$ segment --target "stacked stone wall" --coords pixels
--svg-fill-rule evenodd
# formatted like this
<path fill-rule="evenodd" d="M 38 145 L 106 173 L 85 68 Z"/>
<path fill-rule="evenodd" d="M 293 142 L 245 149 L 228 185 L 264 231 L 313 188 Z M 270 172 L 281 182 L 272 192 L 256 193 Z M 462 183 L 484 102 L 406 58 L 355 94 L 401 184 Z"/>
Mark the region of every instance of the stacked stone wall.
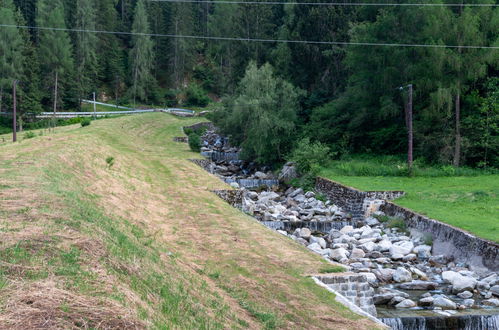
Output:
<path fill-rule="evenodd" d="M 346 186 L 334 181 L 320 177 L 316 178 L 316 190 L 321 193 L 326 195 L 333 203 L 339 206 L 352 215 L 353 220 L 362 220 L 367 215 L 366 212 L 371 204 L 376 204 L 376 201 L 381 200 L 392 200 L 400 197 L 406 194 L 402 191 L 363 191 L 350 187 Z"/>
<path fill-rule="evenodd" d="M 366 312 L 374 316 L 378 315 L 373 301 L 374 291 L 364 275 L 358 274 L 344 274 L 346 275 L 330 276 L 316 276 L 319 280 L 335 291 L 339 293 Z"/>
<path fill-rule="evenodd" d="M 499 244 L 479 238 L 458 228 L 452 226 L 419 214 L 413 211 L 390 202 L 385 202 L 380 208 L 386 215 L 401 218 L 406 222 L 408 228 L 419 233 L 431 236 L 433 243 L 433 254 L 436 255 L 440 254 L 454 257 L 457 262 L 464 262 L 481 269 L 495 271 L 499 271 Z"/>

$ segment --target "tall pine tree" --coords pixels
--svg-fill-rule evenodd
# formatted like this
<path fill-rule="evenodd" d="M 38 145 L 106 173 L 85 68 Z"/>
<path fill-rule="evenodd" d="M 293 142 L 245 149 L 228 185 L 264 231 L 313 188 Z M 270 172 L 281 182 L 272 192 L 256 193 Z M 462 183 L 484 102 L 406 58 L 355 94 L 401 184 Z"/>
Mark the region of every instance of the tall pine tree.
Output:
<path fill-rule="evenodd" d="M 76 52 L 77 74 L 79 98 L 81 99 L 87 97 L 90 92 L 94 91 L 97 84 L 98 72 L 98 65 L 96 49 L 98 44 L 98 39 L 95 33 L 85 32 L 77 32 L 76 43 Z M 96 21 L 95 4 L 93 0 L 77 0 L 76 11 L 76 29 L 81 30 L 95 30 L 96 26 Z"/>
<path fill-rule="evenodd" d="M 39 31 L 39 48 L 38 52 L 42 69 L 42 74 L 46 77 L 45 81 L 49 82 L 52 87 L 54 92 L 53 101 L 53 112 L 57 111 L 58 104 L 61 94 L 58 89 L 61 82 L 67 82 L 73 71 L 72 45 L 68 33 L 62 30 L 53 30 L 49 28 L 59 28 L 66 29 L 64 17 L 64 9 L 60 0 L 40 0 L 38 4 L 38 12 L 37 23 L 39 27 L 46 28 Z"/>
<path fill-rule="evenodd" d="M 154 82 L 154 78 L 152 75 L 152 66 L 154 62 L 153 43 L 150 36 L 143 34 L 150 34 L 150 28 L 144 0 L 139 0 L 135 9 L 134 20 L 132 30 L 133 35 L 132 40 L 132 48 L 130 52 L 130 61 L 133 101 L 135 106 L 137 97 L 141 101 L 146 101 L 149 94 L 148 88 L 152 87 Z"/>
<path fill-rule="evenodd" d="M 0 112 L 3 110 L 2 107 L 5 90 L 11 86 L 14 79 L 21 80 L 23 61 L 23 53 L 22 55 L 23 41 L 20 32 L 16 27 L 5 27 L 0 30 Z M 0 10 L 0 23 L 8 25 L 17 25 L 15 17 L 15 7 L 11 0 L 4 0 L 1 5 Z"/>

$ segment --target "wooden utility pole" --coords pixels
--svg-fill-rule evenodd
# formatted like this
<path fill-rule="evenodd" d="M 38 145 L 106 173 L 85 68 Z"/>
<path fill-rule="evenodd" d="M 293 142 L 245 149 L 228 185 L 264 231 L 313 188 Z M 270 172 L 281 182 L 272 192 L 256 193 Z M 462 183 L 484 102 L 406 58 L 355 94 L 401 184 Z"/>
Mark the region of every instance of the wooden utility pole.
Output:
<path fill-rule="evenodd" d="M 16 90 L 17 80 L 14 80 L 13 83 L 13 142 L 16 142 L 17 140 L 17 111 L 16 106 L 17 108 L 16 99 Z"/>
<path fill-rule="evenodd" d="M 407 116 L 408 142 L 408 159 L 407 157 L 409 175 L 412 175 L 413 159 L 413 85 L 409 83 L 408 87 L 408 91 L 409 95 L 408 94 Z"/>
<path fill-rule="evenodd" d="M 56 69 L 55 74 L 55 79 L 54 94 L 53 113 L 53 126 L 55 130 L 56 118 L 57 101 L 58 95 L 58 72 Z"/>
<path fill-rule="evenodd" d="M 96 94 L 97 93 L 93 92 L 93 105 L 94 119 L 96 119 Z"/>

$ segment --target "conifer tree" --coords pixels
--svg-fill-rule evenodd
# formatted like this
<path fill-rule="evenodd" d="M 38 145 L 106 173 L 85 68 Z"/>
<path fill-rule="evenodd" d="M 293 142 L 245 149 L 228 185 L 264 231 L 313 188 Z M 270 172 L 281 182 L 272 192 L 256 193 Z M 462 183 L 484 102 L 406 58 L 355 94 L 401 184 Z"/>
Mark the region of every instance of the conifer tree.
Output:
<path fill-rule="evenodd" d="M 98 73 L 96 48 L 98 44 L 98 39 L 95 33 L 83 32 L 77 32 L 76 41 L 76 56 L 77 74 L 79 98 L 81 99 L 88 96 L 89 93 L 93 91 L 97 83 Z M 81 30 L 95 30 L 96 26 L 96 21 L 95 4 L 93 0 L 77 0 L 76 11 L 76 29 Z"/>
<path fill-rule="evenodd" d="M 23 56 L 22 51 L 23 41 L 20 33 L 18 29 L 14 27 L 5 27 L 0 30 L 0 113 L 3 109 L 2 106 L 5 90 L 11 86 L 14 79 L 20 80 L 22 73 Z M 13 25 L 17 25 L 15 17 L 15 7 L 11 0 L 4 0 L 0 6 L 0 21 L 2 24 Z"/>
<path fill-rule="evenodd" d="M 57 111 L 58 103 L 60 96 L 58 89 L 60 83 L 65 81 L 71 74 L 73 69 L 72 46 L 68 33 L 62 30 L 41 29 L 39 33 L 39 47 L 38 52 L 42 69 L 42 73 L 50 83 L 54 90 L 53 103 L 53 112 Z M 64 9 L 60 0 L 40 0 L 38 4 L 38 13 L 37 22 L 39 27 L 59 28 L 66 29 L 64 17 Z"/>
<path fill-rule="evenodd" d="M 153 49 L 154 45 L 149 35 L 142 35 L 150 33 L 150 28 L 144 0 L 139 0 L 136 6 L 132 31 L 134 34 L 132 38 L 132 48 L 130 52 L 131 73 L 133 100 L 135 105 L 137 97 L 141 100 L 147 100 L 148 92 L 147 88 L 151 86 L 154 79 L 151 72 L 154 59 Z"/>

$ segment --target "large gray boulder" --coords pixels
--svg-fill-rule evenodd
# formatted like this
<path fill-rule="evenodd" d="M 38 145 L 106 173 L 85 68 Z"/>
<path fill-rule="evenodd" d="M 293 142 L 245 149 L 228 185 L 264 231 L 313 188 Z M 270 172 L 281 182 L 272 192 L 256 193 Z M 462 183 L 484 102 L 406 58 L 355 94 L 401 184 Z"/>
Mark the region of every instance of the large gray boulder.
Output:
<path fill-rule="evenodd" d="M 286 163 L 280 172 L 278 178 L 281 181 L 289 181 L 294 179 L 298 177 L 298 173 L 294 163 Z"/>
<path fill-rule="evenodd" d="M 494 286 L 490 288 L 490 292 L 495 296 L 499 297 L 499 285 L 494 285 Z"/>
<path fill-rule="evenodd" d="M 402 267 L 398 267 L 393 274 L 393 279 L 394 281 L 400 283 L 405 282 L 409 282 L 413 279 L 412 278 L 411 272 Z"/>
<path fill-rule="evenodd" d="M 473 291 L 476 286 L 478 281 L 473 278 L 468 276 L 464 276 L 459 273 L 452 271 L 443 271 L 442 274 L 442 279 L 446 282 L 452 284 L 452 293 L 458 293 L 464 291 Z"/>
<path fill-rule="evenodd" d="M 307 240 L 311 237 L 311 233 L 310 229 L 306 228 L 301 228 L 299 233 L 299 237 L 304 238 L 302 239 L 307 239 Z"/>
<path fill-rule="evenodd" d="M 343 262 L 344 262 L 347 260 L 348 260 L 349 253 L 346 249 L 342 248 L 337 248 L 339 249 L 335 249 L 331 250 L 330 254 L 330 258 L 336 261 Z"/>
<path fill-rule="evenodd" d="M 447 298 L 442 296 L 438 296 L 437 298 L 436 296 L 433 302 L 433 306 L 437 307 L 441 307 L 442 309 L 446 309 L 455 310 L 457 307 L 457 305 L 452 301 Z"/>
<path fill-rule="evenodd" d="M 397 260 L 402 259 L 402 258 L 410 253 L 414 247 L 414 244 L 410 241 L 400 241 L 402 242 L 397 242 L 392 245 L 389 250 L 390 252 L 390 256 L 392 259 Z"/>
<path fill-rule="evenodd" d="M 395 270 L 388 268 L 383 268 L 379 269 L 373 270 L 373 272 L 376 276 L 380 282 L 388 282 L 392 281 Z"/>
<path fill-rule="evenodd" d="M 399 303 L 395 305 L 395 308 L 409 308 L 417 306 L 415 305 L 417 304 L 413 301 L 409 299 L 404 299 Z"/>
<path fill-rule="evenodd" d="M 353 258 L 363 258 L 365 257 L 365 253 L 362 249 L 354 248 L 351 253 L 350 257 Z"/>

